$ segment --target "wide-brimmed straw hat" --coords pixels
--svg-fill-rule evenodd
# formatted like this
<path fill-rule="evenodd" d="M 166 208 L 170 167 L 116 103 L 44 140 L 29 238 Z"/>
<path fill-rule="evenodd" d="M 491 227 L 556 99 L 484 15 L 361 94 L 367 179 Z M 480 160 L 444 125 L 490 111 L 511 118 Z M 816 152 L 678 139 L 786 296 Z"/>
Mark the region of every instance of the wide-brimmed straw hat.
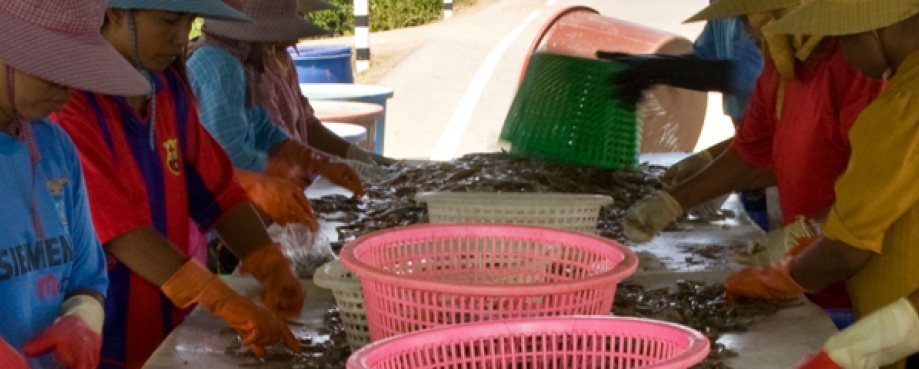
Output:
<path fill-rule="evenodd" d="M 206 20 L 204 24 L 205 30 L 216 35 L 242 41 L 261 42 L 275 42 L 295 40 L 307 37 L 330 34 L 328 31 L 304 19 L 297 14 L 297 0 L 241 0 L 242 11 L 256 22 L 252 23 L 237 23 L 218 20 Z"/>
<path fill-rule="evenodd" d="M 109 0 L 108 8 L 123 9 L 150 9 L 192 14 L 198 15 L 204 18 L 237 21 L 246 21 L 250 22 L 253 21 L 244 14 L 221 0 Z"/>
<path fill-rule="evenodd" d="M 100 30 L 102 26 L 107 0 L 0 0 L 0 59 L 11 67 L 39 78 L 65 86 L 104 94 L 133 96 L 146 94 L 152 87 L 102 36 Z"/>
<path fill-rule="evenodd" d="M 731 17 L 740 16 L 776 10 L 799 4 L 802 0 L 718 0 L 683 22 L 686 23 L 709 20 L 713 20 Z"/>
<path fill-rule="evenodd" d="M 329 2 L 321 0 L 297 0 L 297 11 L 300 13 L 306 14 L 317 11 L 328 10 L 336 10 L 340 8 L 338 6 Z"/>
<path fill-rule="evenodd" d="M 813 0 L 806 2 L 798 9 L 767 28 L 771 32 L 787 34 L 815 34 L 831 36 L 857 34 L 891 26 L 919 13 L 919 0 Z"/>

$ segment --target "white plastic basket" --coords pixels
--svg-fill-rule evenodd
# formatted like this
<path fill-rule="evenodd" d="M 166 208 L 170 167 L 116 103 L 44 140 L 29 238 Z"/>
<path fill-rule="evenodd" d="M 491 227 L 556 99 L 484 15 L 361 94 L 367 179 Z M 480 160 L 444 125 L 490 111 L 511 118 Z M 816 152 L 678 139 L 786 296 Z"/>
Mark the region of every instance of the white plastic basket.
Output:
<path fill-rule="evenodd" d="M 613 200 L 610 196 L 575 194 L 549 193 L 505 193 L 483 192 L 424 192 L 416 195 L 416 201 L 427 204 L 430 223 L 435 224 L 460 223 L 489 223 L 539 226 L 590 234 L 594 234 L 597 227 L 597 221 L 601 207 L 612 204 Z"/>
<path fill-rule="evenodd" d="M 325 264 L 314 272 L 313 281 L 317 286 L 331 290 L 340 310 L 340 314 L 347 339 L 352 351 L 356 351 L 371 342 L 364 301 L 360 278 L 348 270 L 338 259 Z"/>

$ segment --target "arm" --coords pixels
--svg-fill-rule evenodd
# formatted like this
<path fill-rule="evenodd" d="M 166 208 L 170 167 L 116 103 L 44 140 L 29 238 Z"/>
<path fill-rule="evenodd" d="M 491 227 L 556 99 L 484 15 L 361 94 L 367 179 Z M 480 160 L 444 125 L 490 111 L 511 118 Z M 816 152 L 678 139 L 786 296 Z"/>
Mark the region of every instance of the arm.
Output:
<path fill-rule="evenodd" d="M 873 103 L 863 111 L 850 133 L 853 152 L 846 172 L 836 182 L 837 201 L 829 212 L 828 219 L 823 229 L 824 238 L 795 257 L 776 268 L 761 268 L 740 271 L 743 275 L 729 278 L 725 286 L 742 296 L 780 298 L 803 291 L 817 290 L 856 274 L 877 254 L 884 252 L 885 240 L 892 225 L 919 201 L 919 174 L 916 150 L 919 145 L 919 112 L 912 106 L 913 100 L 909 94 L 891 93 Z M 879 142 L 884 144 L 884 150 L 876 149 Z"/>
<path fill-rule="evenodd" d="M 771 171 L 759 168 L 747 163 L 732 151 L 726 151 L 700 172 L 686 181 L 672 189 L 670 193 L 684 209 L 690 208 L 700 204 L 711 198 L 736 191 L 764 188 L 775 184 L 775 178 Z"/>
<path fill-rule="evenodd" d="M 309 146 L 313 147 L 321 151 L 340 157 L 346 157 L 348 149 L 351 144 L 340 137 L 323 125 L 318 119 L 315 119 L 307 125 L 307 138 Z M 304 104 L 309 104 L 305 100 Z"/>
<path fill-rule="evenodd" d="M 269 157 L 268 150 L 278 142 L 272 142 L 278 136 L 266 134 L 274 132 L 263 124 L 269 123 L 267 110 L 261 109 L 247 110 L 245 105 L 246 87 L 244 71 L 240 63 L 227 53 L 214 47 L 206 47 L 194 53 L 188 62 L 188 73 L 191 86 L 200 103 L 200 118 L 203 125 L 224 149 L 236 168 L 257 172 L 263 172 Z"/>
<path fill-rule="evenodd" d="M 228 210 L 214 226 L 221 239 L 227 246 L 240 260 L 244 260 L 248 256 L 257 249 L 273 243 L 262 223 L 262 220 L 249 202 L 242 203 Z"/>

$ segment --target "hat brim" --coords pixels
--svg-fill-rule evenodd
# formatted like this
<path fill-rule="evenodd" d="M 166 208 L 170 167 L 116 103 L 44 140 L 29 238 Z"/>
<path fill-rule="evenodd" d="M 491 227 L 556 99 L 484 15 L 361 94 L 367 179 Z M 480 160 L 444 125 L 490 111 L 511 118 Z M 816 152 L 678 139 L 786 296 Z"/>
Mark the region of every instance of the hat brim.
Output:
<path fill-rule="evenodd" d="M 196 1 L 182 0 L 109 0 L 108 7 L 118 9 L 151 9 L 169 11 L 179 13 L 195 14 L 203 18 L 242 22 L 253 22 L 253 20 L 241 12 L 235 9 L 221 0 L 200 0 Z"/>
<path fill-rule="evenodd" d="M 214 20 L 207 20 L 204 25 L 208 32 L 221 36 L 243 41 L 258 42 L 278 42 L 296 40 L 304 38 L 332 34 L 327 30 L 322 28 L 292 13 L 289 17 L 262 22 L 258 20 L 254 23 L 236 23 Z"/>
<path fill-rule="evenodd" d="M 859 2 L 855 3 L 823 1 L 809 1 L 794 11 L 766 28 L 767 31 L 780 34 L 835 36 L 858 34 L 891 26 L 919 13 L 919 6 L 914 5 L 911 1 L 885 2 L 878 6 L 868 2 Z"/>
<path fill-rule="evenodd" d="M 701 21 L 714 20 L 731 17 L 741 16 L 780 9 L 799 4 L 801 0 L 718 0 L 683 22 L 688 23 Z"/>
<path fill-rule="evenodd" d="M 298 0 L 297 7 L 297 11 L 305 14 L 317 11 L 330 10 L 338 10 L 340 6 L 321 0 Z"/>
<path fill-rule="evenodd" d="M 143 95 L 152 90 L 149 82 L 132 66 L 99 34 L 83 36 L 67 36 L 23 21 L 7 14 L 0 14 L 0 34 L 8 35 L 0 38 L 0 59 L 13 68 L 48 81 L 69 87 L 108 95 L 131 96 Z"/>

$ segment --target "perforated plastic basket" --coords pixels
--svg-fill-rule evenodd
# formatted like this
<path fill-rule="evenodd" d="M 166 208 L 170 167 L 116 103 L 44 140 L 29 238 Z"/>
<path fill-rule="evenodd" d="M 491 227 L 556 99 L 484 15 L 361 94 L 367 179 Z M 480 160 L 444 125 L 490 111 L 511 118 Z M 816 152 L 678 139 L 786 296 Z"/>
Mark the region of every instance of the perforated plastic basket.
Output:
<path fill-rule="evenodd" d="M 452 224 L 448 225 L 419 225 L 382 231 L 361 237 L 345 246 L 340 255 L 342 263 L 361 278 L 372 341 L 400 334 L 438 326 L 487 320 L 548 316 L 577 315 L 608 315 L 612 307 L 617 283 L 629 276 L 637 269 L 637 256 L 625 246 L 604 238 L 548 228 L 513 225 Z"/>
<path fill-rule="evenodd" d="M 349 271 L 338 259 L 322 266 L 314 272 L 313 281 L 317 286 L 331 290 L 339 308 L 343 325 L 349 345 L 354 352 L 371 342 L 368 326 L 366 310 L 364 304 L 364 297 L 361 286 L 360 278 Z"/>
<path fill-rule="evenodd" d="M 511 153 L 580 165 L 590 165 L 611 168 L 637 168 L 642 135 L 640 122 L 636 114 L 635 106 L 626 105 L 613 98 L 615 87 L 610 82 L 611 78 L 624 68 L 621 64 L 606 61 L 543 53 L 534 53 L 531 57 L 522 83 L 506 118 L 500 137 L 512 144 Z"/>
<path fill-rule="evenodd" d="M 425 192 L 416 195 L 416 200 L 427 204 L 430 223 L 437 224 L 460 223 L 486 223 L 531 225 L 568 230 L 581 233 L 594 234 L 597 226 L 597 220 L 601 207 L 612 204 L 614 200 L 608 196 L 553 193 L 496 193 L 474 192 Z"/>
<path fill-rule="evenodd" d="M 671 323 L 631 318 L 609 317 L 555 317 L 466 324 L 439 328 L 398 336 L 376 342 L 352 354 L 347 363 L 347 369 L 607 369 L 629 369 L 633 368 L 662 369 L 686 369 L 702 361 L 710 351 L 708 338 L 695 330 Z"/>

